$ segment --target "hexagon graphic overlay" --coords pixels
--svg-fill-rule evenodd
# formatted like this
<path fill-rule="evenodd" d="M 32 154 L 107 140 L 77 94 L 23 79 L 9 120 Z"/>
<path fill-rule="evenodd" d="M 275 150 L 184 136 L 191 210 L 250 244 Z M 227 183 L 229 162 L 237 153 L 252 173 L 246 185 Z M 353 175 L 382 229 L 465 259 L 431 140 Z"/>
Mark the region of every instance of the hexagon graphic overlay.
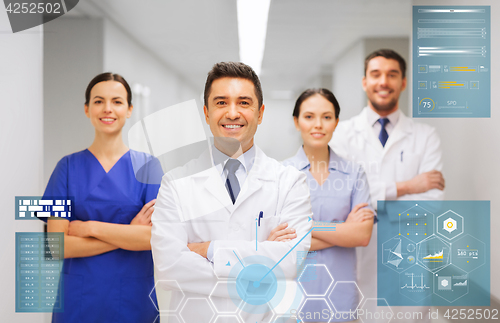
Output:
<path fill-rule="evenodd" d="M 417 263 L 432 272 L 434 272 L 449 265 L 451 262 L 451 252 L 450 244 L 446 242 L 442 239 L 434 235 L 417 244 Z"/>
<path fill-rule="evenodd" d="M 469 273 L 485 264 L 486 250 L 485 243 L 476 238 L 469 234 L 466 235 L 453 242 L 452 247 L 452 263 L 456 266 Z"/>
<path fill-rule="evenodd" d="M 325 296 L 332 285 L 334 280 L 327 267 L 325 264 L 307 264 L 306 266 L 298 278 L 298 283 L 302 288 L 306 296 L 312 296 L 316 297 L 321 296 Z M 320 282 L 318 279 L 318 277 L 324 277 Z"/>
<path fill-rule="evenodd" d="M 464 232 L 464 218 L 459 214 L 451 210 L 448 210 L 436 218 L 436 229 L 437 227 L 436 233 L 448 240 L 452 240 L 460 235 Z"/>
<path fill-rule="evenodd" d="M 433 292 L 438 296 L 446 300 L 451 303 L 464 296 L 469 292 L 469 275 L 463 270 L 453 265 L 451 265 L 438 272 L 434 274 L 434 285 Z"/>

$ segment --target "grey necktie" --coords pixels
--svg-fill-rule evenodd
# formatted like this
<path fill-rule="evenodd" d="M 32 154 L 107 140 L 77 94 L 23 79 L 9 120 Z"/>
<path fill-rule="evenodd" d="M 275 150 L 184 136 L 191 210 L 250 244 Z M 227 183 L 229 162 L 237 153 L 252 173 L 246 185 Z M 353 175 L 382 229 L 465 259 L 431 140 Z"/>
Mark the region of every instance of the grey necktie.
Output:
<path fill-rule="evenodd" d="M 230 196 L 233 203 L 234 204 L 240 191 L 240 186 L 237 178 L 235 174 L 240 165 L 241 164 L 239 160 L 235 159 L 229 159 L 226 163 L 224 170 L 227 171 L 226 188 Z"/>

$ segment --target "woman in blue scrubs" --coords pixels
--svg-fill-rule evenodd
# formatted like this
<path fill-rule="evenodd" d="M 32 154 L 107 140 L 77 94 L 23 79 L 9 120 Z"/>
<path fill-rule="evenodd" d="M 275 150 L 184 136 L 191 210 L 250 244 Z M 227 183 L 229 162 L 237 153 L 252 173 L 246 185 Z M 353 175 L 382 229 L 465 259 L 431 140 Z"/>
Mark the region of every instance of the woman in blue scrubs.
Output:
<path fill-rule="evenodd" d="M 70 218 L 48 218 L 48 232 L 64 232 L 64 264 L 62 274 L 64 281 L 64 311 L 60 313 L 53 312 L 52 322 L 153 322 L 158 314 L 153 302 L 157 300 L 154 291 L 153 264 L 150 244 L 151 228 L 151 217 L 162 174 L 158 161 L 149 155 L 128 149 L 122 139 L 122 128 L 132 112 L 132 97 L 129 85 L 119 74 L 104 73 L 95 77 L 89 84 L 85 94 L 85 113 L 95 129 L 95 138 L 89 148 L 64 157 L 58 163 L 52 174 L 43 197 L 60 196 L 74 199 Z M 137 180 L 132 161 L 142 161 L 141 182 Z"/>
<path fill-rule="evenodd" d="M 291 165 L 306 174 L 310 190 L 313 220 L 323 222 L 338 222 L 334 231 L 313 231 L 310 251 L 316 251 L 309 255 L 306 263 L 316 264 L 315 270 L 316 278 L 300 281 L 309 295 L 316 295 L 313 300 L 307 300 L 299 312 L 304 322 L 316 322 L 329 321 L 329 316 L 313 314 L 329 309 L 328 304 L 333 303 L 333 313 L 355 311 L 359 302 L 356 282 L 356 255 L 354 247 L 367 245 L 371 237 L 374 220 L 374 211 L 368 207 L 370 199 L 367 178 L 361 167 L 338 156 L 328 145 L 339 120 L 340 107 L 332 92 L 326 89 L 309 89 L 302 93 L 297 100 L 293 113 L 296 128 L 301 134 L 304 143 L 295 156 L 285 161 L 284 165 Z M 352 315 L 332 315 L 332 322 L 353 321 Z M 335 287 L 334 292 L 330 294 L 332 287 L 328 288 L 331 281 L 328 272 L 333 276 Z"/>

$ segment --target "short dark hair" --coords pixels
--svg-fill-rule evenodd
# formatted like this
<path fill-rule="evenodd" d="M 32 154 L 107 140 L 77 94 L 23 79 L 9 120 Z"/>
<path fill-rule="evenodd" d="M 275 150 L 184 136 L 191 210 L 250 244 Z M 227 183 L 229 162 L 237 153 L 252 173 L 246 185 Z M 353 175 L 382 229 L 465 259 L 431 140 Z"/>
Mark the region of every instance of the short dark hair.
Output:
<path fill-rule="evenodd" d="M 330 90 L 323 88 L 313 88 L 306 90 L 300 95 L 296 101 L 295 106 L 293 112 L 293 117 L 298 118 L 300 114 L 300 108 L 303 102 L 310 97 L 316 94 L 323 96 L 327 100 L 333 104 L 335 112 L 335 118 L 338 119 L 340 112 L 340 106 L 337 100 L 334 95 Z"/>
<path fill-rule="evenodd" d="M 243 63 L 239 62 L 220 62 L 216 63 L 208 73 L 207 79 L 205 84 L 204 95 L 204 104 L 208 109 L 208 98 L 210 94 L 212 84 L 215 80 L 226 77 L 247 79 L 253 83 L 256 95 L 258 100 L 259 110 L 263 103 L 263 96 L 261 84 L 259 79 L 257 75 L 253 69 L 249 66 Z"/>
<path fill-rule="evenodd" d="M 129 85 L 125 79 L 121 75 L 108 72 L 102 73 L 94 77 L 89 83 L 85 92 L 85 105 L 89 106 L 90 98 L 90 94 L 93 87 L 97 84 L 101 82 L 110 81 L 115 81 L 121 83 L 125 87 L 127 94 L 127 102 L 129 106 L 132 106 L 132 93 Z"/>
<path fill-rule="evenodd" d="M 364 75 L 366 76 L 367 69 L 369 61 L 377 57 L 383 57 L 387 59 L 392 59 L 396 60 L 399 64 L 402 75 L 402 78 L 405 78 L 406 74 L 406 63 L 403 57 L 396 52 L 390 49 L 380 49 L 373 52 L 367 56 L 365 60 L 364 71 Z"/>

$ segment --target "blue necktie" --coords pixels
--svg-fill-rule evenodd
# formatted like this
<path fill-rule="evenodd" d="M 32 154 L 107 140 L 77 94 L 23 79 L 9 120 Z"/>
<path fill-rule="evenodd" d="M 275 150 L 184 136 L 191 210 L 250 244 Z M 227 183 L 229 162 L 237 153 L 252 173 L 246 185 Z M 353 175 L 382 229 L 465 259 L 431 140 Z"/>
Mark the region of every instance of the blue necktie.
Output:
<path fill-rule="evenodd" d="M 387 118 L 381 118 L 377 120 L 381 125 L 381 129 L 379 135 L 379 140 L 384 148 L 388 138 L 388 134 L 385 127 L 389 123 L 389 119 Z"/>
<path fill-rule="evenodd" d="M 235 174 L 240 165 L 241 164 L 239 160 L 235 159 L 229 159 L 226 163 L 224 169 L 227 170 L 226 188 L 230 196 L 233 203 L 234 204 L 240 191 L 240 186 L 237 178 Z"/>

